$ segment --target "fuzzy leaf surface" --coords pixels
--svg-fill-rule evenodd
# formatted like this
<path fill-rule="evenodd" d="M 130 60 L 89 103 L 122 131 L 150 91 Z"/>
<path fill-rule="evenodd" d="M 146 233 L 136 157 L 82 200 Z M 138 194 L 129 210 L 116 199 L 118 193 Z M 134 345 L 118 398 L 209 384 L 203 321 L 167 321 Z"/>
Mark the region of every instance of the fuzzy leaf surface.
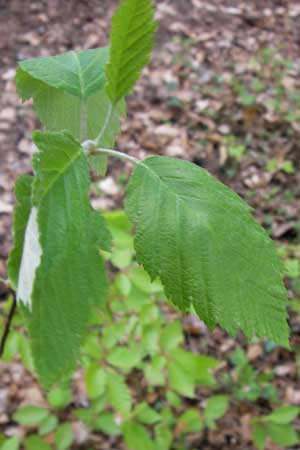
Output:
<path fill-rule="evenodd" d="M 102 217 L 91 208 L 88 195 L 89 186 L 88 163 L 79 143 L 68 133 L 35 132 L 34 141 L 40 151 L 34 157 L 33 164 L 36 176 L 33 185 L 33 206 L 38 209 L 39 238 L 42 251 L 41 261 L 36 273 L 32 296 L 32 312 L 30 316 L 30 328 L 35 365 L 41 380 L 46 387 L 74 369 L 80 346 L 85 335 L 92 305 L 102 306 L 107 286 L 103 262 L 99 252 L 100 247 L 108 252 L 110 245 L 110 237 Z"/>
<path fill-rule="evenodd" d="M 117 104 L 119 100 L 129 94 L 140 76 L 141 71 L 149 61 L 151 52 L 154 45 L 154 36 L 157 26 L 154 20 L 154 14 L 153 5 L 151 0 L 123 0 L 112 18 L 110 59 L 106 69 L 107 84 L 106 89 L 113 105 Z"/>
<path fill-rule="evenodd" d="M 139 263 L 143 265 L 152 278 L 160 277 L 165 288 L 166 294 L 183 312 L 193 306 L 200 317 L 211 327 L 218 323 L 233 335 L 241 328 L 249 339 L 254 336 L 271 339 L 287 347 L 289 334 L 286 319 L 287 294 L 281 278 L 281 265 L 272 242 L 263 229 L 252 217 L 249 206 L 235 193 L 212 177 L 204 170 L 189 162 L 166 157 L 155 156 L 147 159 L 135 169 L 127 190 L 126 211 L 136 230 L 135 246 Z"/>

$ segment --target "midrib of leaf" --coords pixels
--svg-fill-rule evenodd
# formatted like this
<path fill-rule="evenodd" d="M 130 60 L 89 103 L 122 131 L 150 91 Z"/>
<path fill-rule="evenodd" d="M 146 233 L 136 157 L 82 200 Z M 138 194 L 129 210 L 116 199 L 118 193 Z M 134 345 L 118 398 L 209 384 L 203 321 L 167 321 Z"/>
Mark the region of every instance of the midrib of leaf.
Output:
<path fill-rule="evenodd" d="M 178 231 L 180 227 L 180 222 L 178 213 L 180 209 L 180 204 L 184 205 L 187 210 L 192 213 L 207 230 L 212 233 L 213 229 L 207 221 L 203 221 L 203 217 L 200 212 L 196 211 L 185 201 L 184 197 L 182 197 L 171 189 L 171 188 L 164 179 L 164 178 L 158 175 L 155 171 L 145 164 L 141 163 L 143 167 L 148 169 L 151 174 L 158 180 L 159 186 L 163 185 L 170 195 L 175 197 L 176 211 L 176 220 L 177 222 L 176 233 L 178 237 Z M 181 264 L 181 256 L 180 251 L 176 247 L 177 258 L 179 269 L 180 278 L 182 275 Z M 209 303 L 209 294 L 205 288 L 205 294 L 204 298 L 207 311 L 212 307 Z M 209 273 L 206 271 L 202 273 L 206 280 L 205 287 L 209 282 Z M 184 297 L 182 280 L 180 279 L 180 294 L 182 300 Z M 182 177 L 179 179 L 183 181 Z M 160 193 L 160 187 L 159 190 Z"/>
<path fill-rule="evenodd" d="M 196 210 L 191 207 L 186 199 L 192 198 L 192 196 L 183 195 L 182 196 L 174 191 L 168 184 L 164 178 L 157 174 L 154 170 L 144 163 L 139 163 L 142 167 L 148 169 L 152 176 L 153 176 L 157 179 L 159 183 L 161 183 L 171 196 L 174 196 L 176 200 L 176 206 L 178 201 L 180 205 L 180 202 L 186 208 L 194 215 L 200 219 L 200 223 L 205 227 L 208 232 L 215 233 L 208 221 L 204 220 L 202 214 L 201 216 L 201 211 Z M 236 215 L 232 215 L 232 220 L 242 223 L 242 219 L 239 214 L 234 214 Z M 205 277 L 210 276 L 206 272 Z M 184 179 L 180 178 L 181 181 L 184 182 Z M 200 200 L 196 197 L 193 197 L 197 200 Z M 170 178 L 178 178 L 176 177 L 167 177 Z M 277 298 L 282 299 L 278 295 Z M 222 192 L 222 196 L 224 195 Z"/>
<path fill-rule="evenodd" d="M 189 196 L 183 195 L 185 196 L 181 196 L 172 189 L 167 183 L 164 179 L 164 177 L 159 176 L 156 172 L 147 165 L 142 163 L 138 164 L 140 165 L 144 168 L 145 168 L 159 181 L 170 194 L 171 195 L 175 197 L 176 202 L 178 201 L 184 205 L 184 207 L 188 208 L 189 211 L 203 219 L 203 218 L 199 212 L 194 210 L 184 199 L 185 197 L 189 198 Z M 207 222 L 206 222 L 202 223 L 211 231 L 213 231 Z"/>
<path fill-rule="evenodd" d="M 76 160 L 80 157 L 81 153 L 80 150 L 73 155 L 73 157 L 69 157 L 71 156 L 65 152 L 63 148 L 62 150 L 65 154 L 67 157 L 67 162 L 64 166 L 63 164 L 62 170 L 50 170 L 42 169 L 43 172 L 50 172 L 55 173 L 58 175 L 52 177 L 50 182 L 47 186 L 47 190 L 44 191 L 42 197 L 41 195 L 40 201 L 42 200 L 49 191 L 55 184 L 60 178 L 62 176 L 63 176 Z"/>
<path fill-rule="evenodd" d="M 115 108 L 111 102 L 110 101 L 109 106 L 106 115 L 105 121 L 102 128 L 99 133 L 95 140 L 96 145 L 101 145 L 101 142 L 104 135 L 110 123 L 111 117 L 113 116 L 115 109 Z"/>
<path fill-rule="evenodd" d="M 81 92 L 80 99 L 80 140 L 81 142 L 85 139 L 87 131 L 87 119 L 86 102 L 84 99 L 85 85 L 83 75 L 79 58 L 76 52 L 72 51 L 71 53 L 75 61 L 75 63 L 78 69 L 78 76 L 80 88 L 80 94 Z"/>
<path fill-rule="evenodd" d="M 148 169 L 153 176 L 157 178 L 158 182 L 161 183 L 171 196 L 174 196 L 176 200 L 176 206 L 178 202 L 185 206 L 184 207 L 188 209 L 189 212 L 200 219 L 200 223 L 205 227 L 208 232 L 214 233 L 214 229 L 211 226 L 208 221 L 204 220 L 202 215 L 200 211 L 193 209 L 185 199 L 193 198 L 196 200 L 200 200 L 196 197 L 185 195 L 181 195 L 175 192 L 168 184 L 163 177 L 159 176 L 156 172 L 147 165 L 143 164 L 143 167 Z M 242 218 L 237 214 L 231 216 L 233 221 L 243 224 Z M 218 209 L 222 209 L 219 207 L 218 205 Z M 279 295 L 278 298 L 282 298 Z M 244 258 L 246 262 L 248 261 Z M 240 257 L 243 255 L 239 255 Z"/>
<path fill-rule="evenodd" d="M 182 270 L 181 253 L 178 248 L 178 245 L 180 233 L 180 219 L 179 200 L 177 195 L 176 198 L 176 204 L 175 202 L 176 208 L 176 248 L 177 260 L 179 277 L 180 289 L 180 296 L 182 301 L 184 299 L 183 286 L 182 278 L 183 274 Z"/>

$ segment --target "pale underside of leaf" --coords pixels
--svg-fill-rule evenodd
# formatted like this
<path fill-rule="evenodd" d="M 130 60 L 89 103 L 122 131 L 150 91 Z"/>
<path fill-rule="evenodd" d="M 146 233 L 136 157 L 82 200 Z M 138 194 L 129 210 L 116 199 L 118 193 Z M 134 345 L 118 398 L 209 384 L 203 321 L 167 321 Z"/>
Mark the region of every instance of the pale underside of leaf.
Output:
<path fill-rule="evenodd" d="M 76 138 L 81 140 L 88 139 L 95 139 L 103 127 L 110 102 L 104 89 L 96 93 L 83 102 L 79 98 L 54 88 L 44 85 L 34 97 L 34 106 L 38 116 L 44 126 L 50 131 L 59 131 L 63 129 L 68 130 Z M 126 112 L 125 100 L 121 100 L 114 110 L 99 145 L 109 148 L 114 145 L 115 137 L 120 132 L 120 118 L 125 116 Z M 82 108 L 84 108 L 84 114 L 82 114 Z"/>
<path fill-rule="evenodd" d="M 31 298 L 35 277 L 36 270 L 40 265 L 42 253 L 42 249 L 39 240 L 39 232 L 37 220 L 37 208 L 33 207 L 31 211 L 26 229 L 23 251 L 19 275 L 19 280 L 17 290 L 17 300 L 20 301 L 30 309 L 31 309 Z"/>
<path fill-rule="evenodd" d="M 108 60 L 109 56 L 109 49 L 106 47 L 76 52 L 72 51 L 55 56 L 28 60 L 20 62 L 16 80 L 19 93 L 24 100 L 29 99 L 32 95 L 31 78 L 36 82 L 35 89 L 37 88 L 40 82 L 44 83 L 49 86 L 59 89 L 82 99 L 85 99 L 92 95 L 104 86 L 105 80 L 104 67 Z"/>
<path fill-rule="evenodd" d="M 273 244 L 264 231 L 251 216 L 248 206 L 232 191 L 220 183 L 203 170 L 190 163 L 165 157 L 152 157 L 143 162 L 135 171 L 127 190 L 126 210 L 136 229 L 135 245 L 139 262 L 143 265 L 152 278 L 160 277 L 164 285 L 168 297 L 184 311 L 193 305 L 200 317 L 211 327 L 217 323 L 234 335 L 241 328 L 249 338 L 255 336 L 270 338 L 288 347 L 288 329 L 286 321 L 286 292 L 281 279 L 281 268 Z"/>
<path fill-rule="evenodd" d="M 89 139 L 95 139 L 103 128 L 110 105 L 110 101 L 104 88 L 105 77 L 104 66 L 107 61 L 109 52 L 108 48 L 76 52 L 71 52 L 54 57 L 21 62 L 17 74 L 16 81 L 19 94 L 25 101 L 33 97 L 35 110 L 40 120 L 47 130 L 52 131 L 68 130 L 73 136 L 81 141 Z M 115 106 L 106 126 L 99 145 L 106 147 L 114 146 L 115 136 L 120 132 L 120 118 L 126 115 L 126 106 L 123 98 Z M 52 70 L 47 71 L 50 65 Z"/>
<path fill-rule="evenodd" d="M 19 272 L 22 258 L 25 234 L 31 209 L 31 190 L 33 177 L 26 175 L 22 175 L 16 182 L 15 186 L 16 202 L 13 223 L 13 237 L 14 243 L 8 261 L 8 275 L 14 289 L 17 289 L 18 284 Z"/>

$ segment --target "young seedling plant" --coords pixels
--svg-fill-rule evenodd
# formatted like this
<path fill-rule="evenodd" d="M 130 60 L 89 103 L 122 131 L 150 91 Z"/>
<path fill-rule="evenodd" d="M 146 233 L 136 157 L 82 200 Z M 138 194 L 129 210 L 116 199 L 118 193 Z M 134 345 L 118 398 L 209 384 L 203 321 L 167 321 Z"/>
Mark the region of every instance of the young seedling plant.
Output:
<path fill-rule="evenodd" d="M 34 108 L 45 130 L 33 132 L 33 141 L 38 149 L 33 158 L 33 175 L 23 175 L 17 180 L 15 190 L 17 202 L 14 217 L 14 244 L 8 262 L 8 283 L 14 295 L 13 307 L 2 340 L 3 348 L 16 304 L 22 309 L 29 330 L 35 369 L 42 384 L 48 388 L 61 379 L 70 375 L 76 366 L 80 348 L 87 334 L 89 318 L 93 309 L 104 305 L 108 287 L 102 254 L 110 251 L 112 241 L 104 217 L 92 208 L 89 200 L 90 168 L 105 168 L 107 158 L 119 158 L 132 163 L 134 170 L 126 190 L 125 211 L 135 231 L 136 258 L 153 280 L 160 278 L 167 297 L 182 311 L 194 310 L 211 329 L 218 324 L 234 336 L 241 328 L 248 338 L 257 337 L 268 338 L 288 348 L 289 333 L 286 318 L 287 298 L 281 275 L 281 267 L 273 244 L 266 233 L 252 217 L 250 208 L 240 197 L 201 168 L 187 161 L 161 156 L 153 156 L 141 161 L 125 153 L 111 148 L 120 129 L 119 120 L 126 114 L 125 98 L 132 90 L 151 54 L 156 28 L 151 0 L 123 0 L 112 19 L 110 46 L 20 62 L 16 77 L 17 90 L 23 101 L 33 98 Z"/>

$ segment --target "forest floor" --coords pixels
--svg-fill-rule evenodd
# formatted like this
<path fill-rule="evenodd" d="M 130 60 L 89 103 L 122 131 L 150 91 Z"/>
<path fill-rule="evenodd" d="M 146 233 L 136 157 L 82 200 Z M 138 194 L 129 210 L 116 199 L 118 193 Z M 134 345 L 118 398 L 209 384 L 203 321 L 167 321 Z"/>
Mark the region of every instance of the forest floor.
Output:
<path fill-rule="evenodd" d="M 300 343 L 300 285 L 299 281 L 300 235 L 300 7 L 299 1 L 253 0 L 242 1 L 212 0 L 161 0 L 157 2 L 157 16 L 160 25 L 153 59 L 128 102 L 128 115 L 117 143 L 119 149 L 138 157 L 160 154 L 188 159 L 205 168 L 243 197 L 254 209 L 254 215 L 268 230 L 280 249 L 288 271 L 286 281 L 291 301 L 292 352 L 276 347 L 271 349 L 264 343 L 247 345 L 241 336 L 239 340 L 257 374 L 273 372 L 272 383 L 278 390 L 282 404 L 300 405 L 300 376 L 298 363 Z M 0 276 L 6 277 L 5 266 L 12 240 L 11 226 L 14 203 L 13 186 L 18 174 L 30 172 L 31 158 L 34 148 L 31 142 L 31 132 L 39 126 L 30 104 L 23 106 L 17 96 L 14 81 L 17 62 L 24 59 L 55 54 L 72 49 L 84 49 L 108 44 L 109 21 L 117 1 L 99 0 L 35 0 L 0 0 Z M 271 411 L 269 400 L 254 401 L 234 402 L 220 424 L 219 430 L 210 432 L 199 449 L 215 449 L 252 450 L 250 427 L 251 417 Z M 29 377 L 17 377 L 18 363 L 0 366 L 0 425 L 4 431 L 12 427 L 11 414 L 18 406 L 34 397 L 38 402 L 41 394 L 35 381 Z M 183 322 L 186 335 L 191 336 L 194 350 L 222 359 L 228 372 L 233 371 L 230 359 L 236 346 L 235 341 L 217 328 L 212 334 L 199 322 L 187 317 Z M 104 181 L 94 180 L 101 191 L 101 197 L 93 196 L 93 205 L 101 209 L 114 209 L 122 206 L 124 184 L 129 175 L 130 167 L 114 160 Z M 7 293 L 1 285 L 0 296 L 4 303 Z M 268 450 L 280 449 L 269 442 Z"/>

